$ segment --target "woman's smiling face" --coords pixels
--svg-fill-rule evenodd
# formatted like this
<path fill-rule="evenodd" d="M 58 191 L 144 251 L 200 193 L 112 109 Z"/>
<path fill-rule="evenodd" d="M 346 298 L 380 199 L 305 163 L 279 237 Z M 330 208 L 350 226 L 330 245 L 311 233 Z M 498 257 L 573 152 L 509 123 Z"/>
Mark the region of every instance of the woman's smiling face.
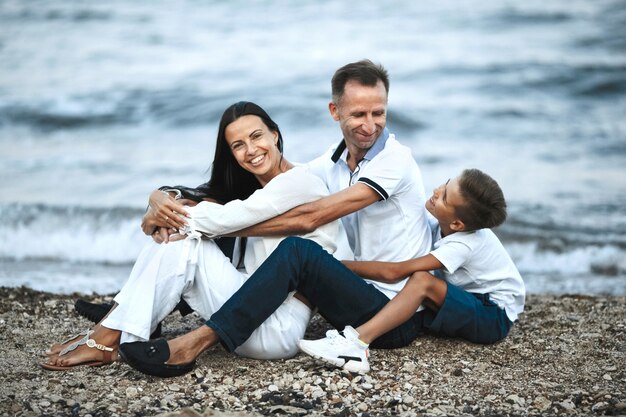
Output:
<path fill-rule="evenodd" d="M 242 168 L 252 173 L 258 179 L 263 187 L 273 178 L 281 172 L 280 167 L 282 156 L 277 146 L 278 138 L 278 132 L 272 131 L 267 127 L 261 118 L 255 115 L 246 115 L 239 118 L 228 125 L 225 130 L 225 136 L 229 147 L 235 159 Z"/>

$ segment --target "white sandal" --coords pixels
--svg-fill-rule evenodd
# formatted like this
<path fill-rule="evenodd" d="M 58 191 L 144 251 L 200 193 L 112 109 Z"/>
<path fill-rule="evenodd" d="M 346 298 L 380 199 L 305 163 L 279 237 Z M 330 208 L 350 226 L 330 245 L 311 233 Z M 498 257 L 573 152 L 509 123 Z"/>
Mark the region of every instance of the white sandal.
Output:
<path fill-rule="evenodd" d="M 74 350 L 80 346 L 85 345 L 90 348 L 98 350 L 102 352 L 102 360 L 94 360 L 78 363 L 73 365 L 63 366 L 54 365 L 47 363 L 41 363 L 41 366 L 45 369 L 59 371 L 67 370 L 79 366 L 100 366 L 112 363 L 113 361 L 113 353 L 116 349 L 100 344 L 90 337 L 94 330 L 87 330 L 86 334 L 79 340 L 70 344 L 59 352 L 58 356 L 61 357 Z M 64 344 L 74 339 L 79 336 L 73 337 L 62 343 Z"/>

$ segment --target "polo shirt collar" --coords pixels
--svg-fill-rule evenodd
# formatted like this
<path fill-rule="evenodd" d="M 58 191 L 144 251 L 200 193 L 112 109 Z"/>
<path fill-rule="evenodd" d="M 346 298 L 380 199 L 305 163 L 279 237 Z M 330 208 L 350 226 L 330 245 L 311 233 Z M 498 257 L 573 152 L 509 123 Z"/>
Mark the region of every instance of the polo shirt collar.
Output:
<path fill-rule="evenodd" d="M 386 142 L 389 137 L 389 132 L 387 128 L 384 128 L 383 131 L 372 147 L 367 152 L 363 159 L 370 160 L 374 158 L 377 155 L 384 149 Z M 339 160 L 346 148 L 345 140 L 342 139 L 338 145 L 336 149 L 331 158 L 334 163 L 335 163 Z"/>

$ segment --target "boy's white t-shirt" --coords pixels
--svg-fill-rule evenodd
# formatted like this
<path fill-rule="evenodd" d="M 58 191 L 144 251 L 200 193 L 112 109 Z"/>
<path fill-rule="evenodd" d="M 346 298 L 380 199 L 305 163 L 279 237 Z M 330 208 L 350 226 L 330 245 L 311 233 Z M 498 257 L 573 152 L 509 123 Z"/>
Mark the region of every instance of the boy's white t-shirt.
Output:
<path fill-rule="evenodd" d="M 523 310 L 525 301 L 525 285 L 519 272 L 509 255 L 495 234 L 489 229 L 482 229 L 472 232 L 457 232 L 440 239 L 433 244 L 434 249 L 431 253 L 446 267 L 444 272 L 446 281 L 470 293 L 489 294 L 490 299 L 500 307 L 505 309 L 507 316 L 511 322 L 515 321 Z M 442 236 L 438 230 L 438 236 Z"/>

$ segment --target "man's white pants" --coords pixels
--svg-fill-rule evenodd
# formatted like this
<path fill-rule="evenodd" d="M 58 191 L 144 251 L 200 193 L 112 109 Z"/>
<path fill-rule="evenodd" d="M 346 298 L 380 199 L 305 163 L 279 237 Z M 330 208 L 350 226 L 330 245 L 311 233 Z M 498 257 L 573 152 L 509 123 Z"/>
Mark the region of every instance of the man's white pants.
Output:
<path fill-rule="evenodd" d="M 102 323 L 105 327 L 122 331 L 121 343 L 147 340 L 156 327 L 175 307 L 182 297 L 205 321 L 226 302 L 243 284 L 247 277 L 236 269 L 213 241 L 187 239 L 182 241 L 165 244 L 150 243 L 141 252 L 126 283 L 114 300 L 118 305 Z M 245 343 L 236 349 L 236 353 L 243 356 L 260 359 L 275 359 L 291 357 L 297 352 L 297 341 L 302 339 L 312 314 L 310 308 L 291 294 L 283 304 L 258 328 Z"/>

